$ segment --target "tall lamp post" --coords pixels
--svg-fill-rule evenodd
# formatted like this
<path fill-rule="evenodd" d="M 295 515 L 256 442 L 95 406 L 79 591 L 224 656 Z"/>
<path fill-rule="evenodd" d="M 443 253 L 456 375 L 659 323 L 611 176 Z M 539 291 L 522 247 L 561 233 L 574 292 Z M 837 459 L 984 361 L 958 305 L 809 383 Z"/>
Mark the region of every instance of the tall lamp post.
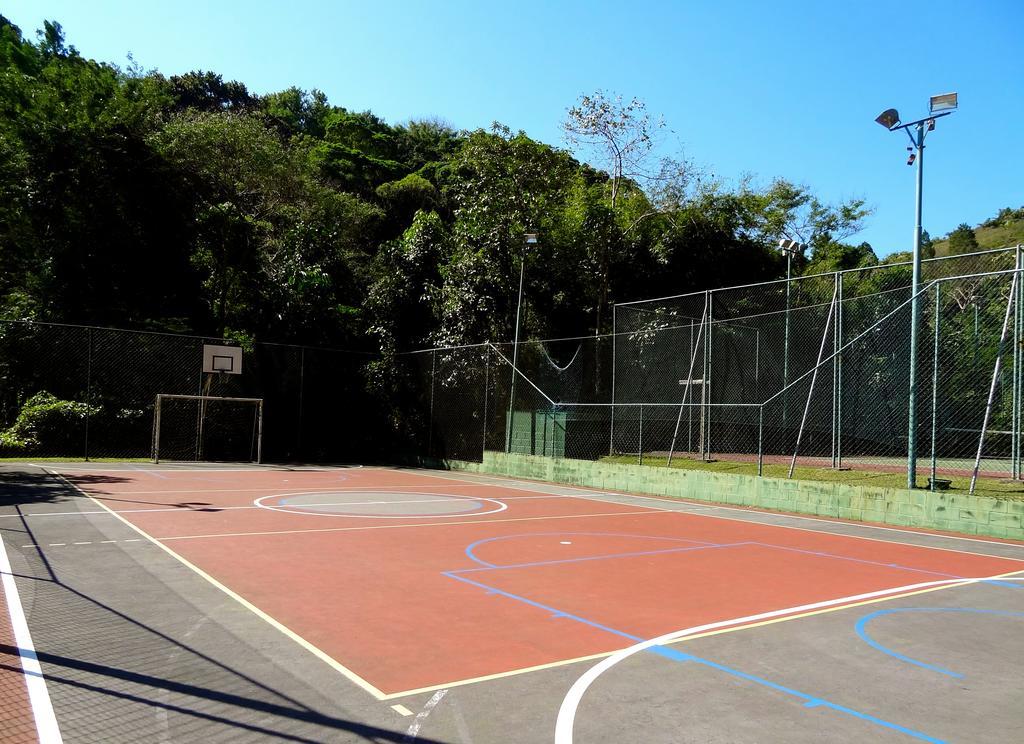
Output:
<path fill-rule="evenodd" d="M 913 248 L 909 390 L 907 485 L 911 490 L 916 487 L 917 396 L 917 356 L 920 310 L 920 296 L 923 165 L 923 154 L 927 132 L 934 130 L 936 119 L 953 113 L 958 105 L 957 92 L 931 96 L 929 103 L 929 116 L 906 124 L 901 123 L 898 111 L 892 108 L 885 110 L 875 120 L 889 131 L 905 130 L 911 143 L 907 165 L 917 163 L 915 221 Z"/>
<path fill-rule="evenodd" d="M 807 246 L 794 240 L 784 238 L 779 240 L 779 249 L 786 257 L 787 261 L 785 318 L 784 335 L 784 354 L 783 387 L 784 391 L 788 384 L 789 345 L 790 325 L 791 266 L 793 257 L 802 255 Z M 783 412 L 784 424 L 788 416 L 788 392 L 783 399 Z"/>
<path fill-rule="evenodd" d="M 525 233 L 523 250 L 521 256 L 521 268 L 519 284 L 512 364 L 512 376 L 510 390 L 509 409 L 507 425 L 506 452 L 510 452 L 513 429 L 512 422 L 514 410 L 515 394 L 516 387 L 519 336 L 524 277 L 525 271 L 525 258 L 527 250 L 539 244 L 538 234 L 534 233 Z"/>

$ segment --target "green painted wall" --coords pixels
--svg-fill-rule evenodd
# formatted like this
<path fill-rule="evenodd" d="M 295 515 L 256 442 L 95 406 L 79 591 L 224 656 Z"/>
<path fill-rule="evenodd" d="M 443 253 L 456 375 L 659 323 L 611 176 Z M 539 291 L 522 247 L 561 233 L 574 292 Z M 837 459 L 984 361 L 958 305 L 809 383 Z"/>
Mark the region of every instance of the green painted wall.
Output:
<path fill-rule="evenodd" d="M 967 534 L 1024 540 L 1024 502 L 940 492 L 918 491 L 720 473 L 493 452 L 485 452 L 483 463 L 453 461 L 446 463 L 449 467 L 602 489 L 656 495 L 893 525 L 960 532 Z"/>

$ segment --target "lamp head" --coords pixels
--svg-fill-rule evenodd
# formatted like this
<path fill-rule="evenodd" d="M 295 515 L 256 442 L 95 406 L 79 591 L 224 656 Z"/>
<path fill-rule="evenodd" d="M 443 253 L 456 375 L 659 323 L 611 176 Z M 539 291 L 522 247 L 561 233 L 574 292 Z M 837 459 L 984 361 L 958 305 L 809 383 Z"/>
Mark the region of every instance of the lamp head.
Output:
<path fill-rule="evenodd" d="M 955 92 L 932 96 L 930 97 L 929 106 L 929 113 L 932 114 L 955 111 L 958 106 L 958 94 Z"/>
<path fill-rule="evenodd" d="M 534 233 L 524 233 L 524 242 L 526 246 L 530 247 L 538 245 L 539 241 L 538 234 Z"/>
<path fill-rule="evenodd" d="M 780 250 L 784 255 L 791 256 L 801 255 L 803 253 L 807 246 L 794 240 L 783 238 L 779 240 L 778 245 Z"/>
<path fill-rule="evenodd" d="M 891 108 L 882 112 L 875 120 L 878 123 L 887 129 L 890 130 L 899 125 L 900 119 L 897 109 Z"/>

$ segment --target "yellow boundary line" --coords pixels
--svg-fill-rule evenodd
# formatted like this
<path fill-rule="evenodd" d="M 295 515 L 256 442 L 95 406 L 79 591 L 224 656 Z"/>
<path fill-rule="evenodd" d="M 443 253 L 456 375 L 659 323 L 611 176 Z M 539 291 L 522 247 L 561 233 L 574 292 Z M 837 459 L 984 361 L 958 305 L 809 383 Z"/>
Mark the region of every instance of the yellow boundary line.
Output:
<path fill-rule="evenodd" d="M 969 580 L 964 582 L 900 593 L 878 598 L 834 606 L 792 615 L 788 615 L 763 621 L 719 629 L 684 637 L 671 642 L 666 645 L 673 645 L 711 636 L 747 630 L 760 627 L 859 607 L 972 584 L 983 583 L 976 580 Z M 537 671 L 541 671 L 609 657 L 629 646 L 625 646 L 617 650 L 590 655 L 488 675 L 449 682 L 437 685 L 388 694 L 383 698 L 387 700 L 434 691 L 440 689 L 491 681 Z M 987 577 L 986 581 L 1015 576 L 1024 572 L 1024 570 Z"/>
<path fill-rule="evenodd" d="M 258 617 L 285 635 L 378 700 L 385 700 L 387 695 L 373 685 L 292 630 L 198 567 L 152 536 L 94 498 L 90 494 L 69 481 L 62 474 L 43 467 L 44 471 L 49 472 L 108 512 L 127 526 L 142 536 Z"/>
<path fill-rule="evenodd" d="M 47 467 L 41 467 L 45 471 L 56 477 L 161 549 L 261 619 L 284 634 L 379 701 L 386 701 L 447 688 L 497 680 L 609 657 L 621 649 L 486 675 L 392 693 L 385 693 L 357 674 L 176 552 L 102 503 L 58 472 Z M 848 609 L 967 585 L 979 582 L 969 580 L 964 582 L 934 587 L 801 613 L 758 622 L 719 629 L 682 638 L 671 643 L 682 643 L 706 637 L 750 629 Z M 313 532 L 375 529 L 371 528 L 338 528 L 334 529 L 255 533 L 242 533 L 238 535 L 285 534 L 293 532 Z M 477 523 L 515 521 L 526 521 L 537 519 L 570 518 L 566 516 L 504 520 L 481 520 Z M 475 522 L 460 521 L 452 523 L 434 523 L 427 525 L 386 525 L 380 527 L 430 526 L 448 524 L 471 524 Z M 987 581 L 1022 574 L 1024 569 L 992 576 Z M 674 512 L 645 506 L 645 511 L 631 514 Z M 1004 560 L 1020 560 L 974 553 L 968 554 Z M 890 541 L 894 544 L 901 544 L 926 549 L 943 549 Z M 891 542 L 874 538 L 861 538 L 883 542 Z M 612 516 L 612 514 L 571 516 Z M 944 549 L 952 552 L 966 552 L 953 549 Z M 226 534 L 209 536 L 234 536 Z"/>

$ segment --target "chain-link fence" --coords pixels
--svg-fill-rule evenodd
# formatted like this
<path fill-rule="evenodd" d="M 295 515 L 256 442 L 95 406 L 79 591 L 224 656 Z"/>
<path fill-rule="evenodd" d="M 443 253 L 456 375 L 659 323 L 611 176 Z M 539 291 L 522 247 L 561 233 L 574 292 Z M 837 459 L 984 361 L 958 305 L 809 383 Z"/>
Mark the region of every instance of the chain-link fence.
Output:
<path fill-rule="evenodd" d="M 1020 247 L 923 261 L 916 357 L 916 415 L 913 430 L 909 425 L 912 315 L 911 264 L 901 263 L 616 305 L 613 334 L 603 336 L 501 344 L 418 352 L 423 389 L 429 391 L 426 451 L 433 455 L 479 460 L 485 449 L 590 459 L 630 456 L 640 462 L 681 457 L 703 460 L 728 460 L 787 465 L 906 472 L 911 430 L 919 473 L 1021 478 L 1022 403 L 1024 384 L 1021 342 L 1024 324 Z"/>
<path fill-rule="evenodd" d="M 245 348 L 242 375 L 206 374 L 202 372 L 202 345 L 226 343 L 219 339 L 16 321 L 0 321 L 0 456 L 145 458 L 152 453 L 154 402 L 158 394 L 262 399 L 262 440 L 254 439 L 253 410 L 228 405 L 214 410 L 196 402 L 177 404 L 168 417 L 167 442 L 185 459 L 249 458 L 257 441 L 268 461 L 393 461 L 409 454 L 480 461 L 486 449 L 587 459 L 635 457 L 638 463 L 682 458 L 774 464 L 905 472 L 912 433 L 920 473 L 1021 478 L 1024 386 L 1024 283 L 1016 279 L 1024 267 L 1020 247 L 924 261 L 922 269 L 916 361 L 916 421 L 910 428 L 911 266 L 903 263 L 620 304 L 615 309 L 612 335 L 432 349 L 382 359 L 374 355 L 308 347 L 258 343 Z"/>
<path fill-rule="evenodd" d="M 387 435 L 379 403 L 367 393 L 366 365 L 373 355 L 319 348 L 259 343 L 243 349 L 242 374 L 205 374 L 202 370 L 202 345 L 230 343 L 220 339 L 18 321 L 0 321 L 0 456 L 103 458 L 147 458 L 152 451 L 155 400 L 158 394 L 256 398 L 264 400 L 263 457 L 275 461 L 354 461 L 381 457 Z M 171 408 L 163 427 L 164 442 L 176 442 L 172 451 L 184 459 L 253 459 L 252 409 L 183 402 Z"/>

